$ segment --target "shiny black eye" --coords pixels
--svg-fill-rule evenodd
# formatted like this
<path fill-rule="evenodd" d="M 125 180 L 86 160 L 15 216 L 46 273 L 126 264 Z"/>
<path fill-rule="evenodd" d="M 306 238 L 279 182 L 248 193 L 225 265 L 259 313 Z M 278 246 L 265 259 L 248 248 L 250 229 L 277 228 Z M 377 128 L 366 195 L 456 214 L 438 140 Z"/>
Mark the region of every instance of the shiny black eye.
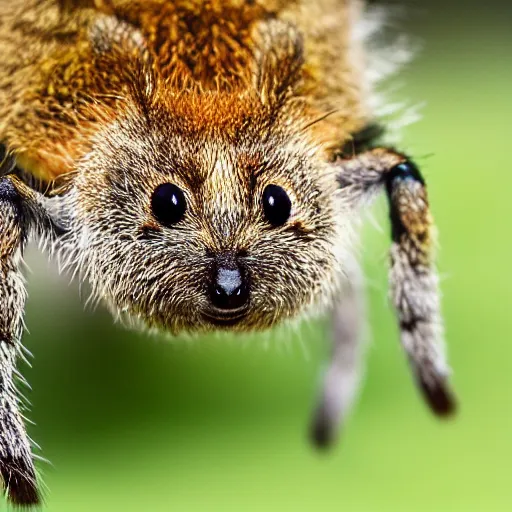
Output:
<path fill-rule="evenodd" d="M 153 193 L 151 201 L 152 212 L 158 221 L 162 224 L 166 226 L 172 225 L 177 223 L 184 217 L 186 210 L 186 200 L 182 190 L 174 184 L 165 183 L 158 186 Z"/>
<path fill-rule="evenodd" d="M 268 185 L 263 192 L 263 207 L 265 216 L 269 223 L 275 226 L 283 225 L 289 219 L 291 211 L 291 201 L 285 190 L 279 186 L 275 185 Z"/>

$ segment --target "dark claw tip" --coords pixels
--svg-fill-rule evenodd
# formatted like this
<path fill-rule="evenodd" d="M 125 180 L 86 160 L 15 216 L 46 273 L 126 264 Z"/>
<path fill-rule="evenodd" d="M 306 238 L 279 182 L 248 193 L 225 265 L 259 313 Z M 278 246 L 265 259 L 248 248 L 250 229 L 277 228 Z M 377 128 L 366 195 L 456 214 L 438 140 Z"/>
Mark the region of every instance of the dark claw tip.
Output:
<path fill-rule="evenodd" d="M 420 386 L 427 401 L 433 412 L 440 417 L 449 417 L 455 414 L 457 409 L 457 405 L 455 397 L 447 385 L 444 381 L 437 382 L 433 385 L 422 380 L 420 382 Z"/>
<path fill-rule="evenodd" d="M 320 410 L 314 419 L 310 431 L 310 440 L 315 447 L 321 450 L 327 450 L 335 444 L 337 439 L 336 430 L 326 416 Z"/>
<path fill-rule="evenodd" d="M 14 505 L 26 507 L 33 506 L 41 504 L 41 498 L 37 488 L 36 481 L 35 472 L 33 467 L 27 467 L 24 461 L 8 460 L 3 459 L 0 463 L 0 475 L 3 481 L 9 501 Z"/>

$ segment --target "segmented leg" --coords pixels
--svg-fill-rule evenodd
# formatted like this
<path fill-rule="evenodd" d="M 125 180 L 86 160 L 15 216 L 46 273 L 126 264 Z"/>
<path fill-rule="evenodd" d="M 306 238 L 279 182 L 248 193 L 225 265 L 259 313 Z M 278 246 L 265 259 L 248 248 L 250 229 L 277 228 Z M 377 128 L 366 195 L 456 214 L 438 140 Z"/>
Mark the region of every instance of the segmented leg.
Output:
<path fill-rule="evenodd" d="M 21 340 L 23 328 L 23 315 L 25 303 L 25 290 L 23 277 L 20 268 L 22 255 L 29 233 L 35 229 L 44 230 L 51 227 L 50 222 L 36 194 L 13 176 L 0 178 L 0 473 L 7 495 L 11 502 L 18 505 L 32 505 L 40 502 L 40 497 L 37 487 L 36 476 L 30 444 L 25 429 L 20 411 L 20 400 L 16 391 L 15 381 L 16 375 L 16 360 L 22 351 Z"/>
<path fill-rule="evenodd" d="M 439 415 L 446 415 L 455 410 L 455 401 L 447 382 L 449 373 L 444 347 L 438 281 L 433 259 L 433 223 L 429 208 L 425 183 L 418 169 L 406 156 L 389 149 L 377 148 L 356 156 L 349 160 L 340 160 L 338 179 L 341 197 L 350 206 L 356 206 L 382 189 L 386 190 L 389 203 L 392 234 L 390 281 L 390 295 L 398 316 L 401 340 L 417 381 L 433 411 Z"/>
<path fill-rule="evenodd" d="M 349 412 L 358 390 L 362 372 L 362 361 L 364 326 L 364 304 L 360 273 L 359 269 L 352 273 L 353 277 L 347 283 L 345 292 L 333 312 L 333 331 L 334 341 L 330 363 L 325 374 L 319 402 L 313 418 L 311 434 L 312 440 L 318 447 L 327 447 L 335 441 L 340 426 Z"/>

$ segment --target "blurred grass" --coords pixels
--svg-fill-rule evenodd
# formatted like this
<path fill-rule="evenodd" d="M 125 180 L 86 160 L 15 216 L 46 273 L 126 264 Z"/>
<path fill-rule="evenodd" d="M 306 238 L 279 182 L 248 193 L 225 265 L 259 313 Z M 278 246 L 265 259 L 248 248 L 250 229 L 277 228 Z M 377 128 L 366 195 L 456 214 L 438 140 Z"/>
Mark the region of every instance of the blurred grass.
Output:
<path fill-rule="evenodd" d="M 422 121 L 406 130 L 404 147 L 417 157 L 426 174 L 441 241 L 439 261 L 443 277 L 444 307 L 454 383 L 461 401 L 460 415 L 449 423 L 440 423 L 431 416 L 418 398 L 398 343 L 394 320 L 386 302 L 386 276 L 387 224 L 381 233 L 368 226 L 364 255 L 368 273 L 370 317 L 373 343 L 369 351 L 367 377 L 361 398 L 335 452 L 317 455 L 306 443 L 306 428 L 327 344 L 327 327 L 320 321 L 305 327 L 289 341 L 289 333 L 278 332 L 251 340 L 208 338 L 164 344 L 113 326 L 105 312 L 83 312 L 74 286 L 66 290 L 51 272 L 43 279 L 45 266 L 30 278 L 27 322 L 32 334 L 24 339 L 35 356 L 34 368 L 25 372 L 34 390 L 30 395 L 35 425 L 30 431 L 54 466 L 41 465 L 49 489 L 47 510 L 54 512 L 109 511 L 304 511 L 397 512 L 512 511 L 510 464 L 512 457 L 511 358 L 510 336 L 512 300 L 508 270 L 512 245 L 508 238 L 512 216 L 511 177 L 507 153 L 512 109 L 509 86 L 512 81 L 510 15 L 504 8 L 502 17 L 488 8 L 459 10 L 446 5 L 407 28 L 426 41 L 426 49 L 401 77 L 407 84 L 398 95 L 428 101 Z M 383 202 L 376 207 L 376 219 L 386 217 Z"/>

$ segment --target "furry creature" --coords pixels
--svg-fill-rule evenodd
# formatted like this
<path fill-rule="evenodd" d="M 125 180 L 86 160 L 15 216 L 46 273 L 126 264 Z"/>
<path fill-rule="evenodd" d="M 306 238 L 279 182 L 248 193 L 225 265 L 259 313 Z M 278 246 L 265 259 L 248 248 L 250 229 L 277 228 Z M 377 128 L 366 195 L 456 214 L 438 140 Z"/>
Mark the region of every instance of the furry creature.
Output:
<path fill-rule="evenodd" d="M 360 274 L 351 250 L 360 211 L 376 193 L 385 192 L 389 200 L 392 235 L 390 284 L 403 344 L 417 382 L 434 412 L 444 416 L 454 409 L 443 348 L 437 277 L 432 257 L 432 225 L 424 179 L 406 154 L 377 146 L 372 88 L 376 75 L 368 72 L 372 57 L 364 47 L 377 25 L 359 0 L 0 0 L 0 141 L 2 145 L 0 197 L 0 472 L 9 498 L 16 504 L 28 505 L 40 502 L 33 460 L 14 385 L 15 363 L 20 353 L 25 291 L 19 264 L 28 238 L 45 239 L 92 286 L 94 297 L 105 302 L 115 315 L 141 326 L 177 333 L 219 330 L 254 331 L 313 314 L 327 314 L 333 317 L 334 351 L 313 423 L 312 438 L 321 447 L 332 443 L 357 386 L 363 314 Z"/>

